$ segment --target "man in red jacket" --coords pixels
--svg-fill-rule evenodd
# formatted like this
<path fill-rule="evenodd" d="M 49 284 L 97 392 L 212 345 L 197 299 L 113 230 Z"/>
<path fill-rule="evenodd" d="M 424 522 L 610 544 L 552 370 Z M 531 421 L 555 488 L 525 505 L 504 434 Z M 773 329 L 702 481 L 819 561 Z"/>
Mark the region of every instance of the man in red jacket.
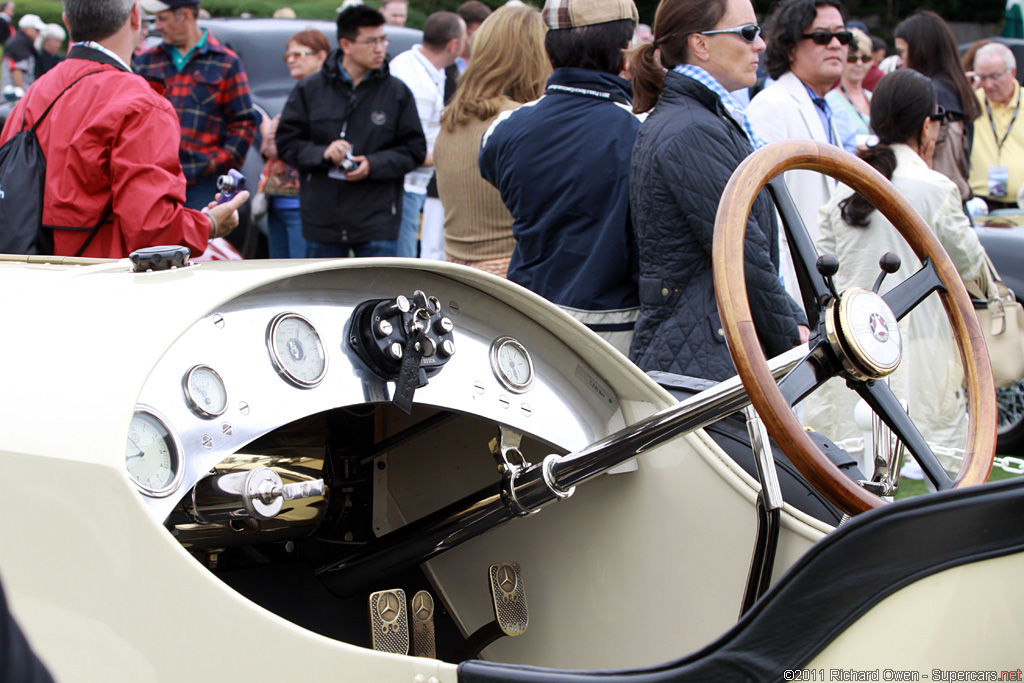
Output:
<path fill-rule="evenodd" d="M 198 211 L 184 208 L 186 182 L 178 156 L 179 124 L 174 108 L 162 95 L 162 88 L 151 84 L 128 68 L 141 23 L 141 6 L 121 0 L 63 0 L 64 13 L 73 44 L 66 60 L 39 79 L 8 117 L 0 140 L 3 144 L 24 127 L 30 127 L 65 89 L 71 86 L 36 132 L 47 161 L 42 224 L 53 227 L 55 255 L 122 258 L 138 248 L 174 244 L 187 246 L 195 256 L 203 253 L 210 238 L 228 234 L 238 223 L 237 209 L 249 196 L 243 191 L 227 203 Z"/>

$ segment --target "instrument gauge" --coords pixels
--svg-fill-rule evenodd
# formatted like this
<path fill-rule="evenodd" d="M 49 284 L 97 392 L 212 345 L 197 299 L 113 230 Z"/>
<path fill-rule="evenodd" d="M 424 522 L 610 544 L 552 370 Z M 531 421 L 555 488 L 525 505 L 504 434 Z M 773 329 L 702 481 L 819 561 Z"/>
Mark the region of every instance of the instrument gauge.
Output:
<path fill-rule="evenodd" d="M 126 442 L 125 464 L 128 475 L 138 488 L 145 494 L 152 497 L 165 497 L 174 491 L 180 484 L 184 474 L 180 445 L 174 435 L 163 420 L 148 408 L 139 407 L 134 414 L 130 424 Z"/>
<path fill-rule="evenodd" d="M 518 393 L 522 393 L 528 390 L 534 378 L 534 367 L 529 352 L 518 340 L 508 336 L 498 337 L 492 344 L 490 352 L 490 359 L 492 370 L 500 382 L 511 391 Z"/>
<path fill-rule="evenodd" d="M 183 387 L 186 401 L 192 411 L 201 418 L 210 419 L 220 416 L 226 411 L 228 403 L 226 388 L 222 379 L 213 369 L 205 365 L 195 365 L 183 376 Z"/>
<path fill-rule="evenodd" d="M 323 344 L 317 331 L 307 319 L 295 313 L 283 313 L 275 317 L 268 326 L 267 343 L 274 369 L 288 382 L 300 388 L 311 388 L 319 384 L 326 374 L 327 368 L 327 359 Z"/>

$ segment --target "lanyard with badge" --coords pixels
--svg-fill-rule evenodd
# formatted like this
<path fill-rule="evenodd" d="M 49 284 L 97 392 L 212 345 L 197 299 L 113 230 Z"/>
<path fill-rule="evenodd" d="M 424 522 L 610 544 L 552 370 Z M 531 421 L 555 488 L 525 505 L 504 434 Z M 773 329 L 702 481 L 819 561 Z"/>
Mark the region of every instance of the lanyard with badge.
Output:
<path fill-rule="evenodd" d="M 1008 195 L 1009 169 L 1006 165 L 993 165 L 988 167 L 988 193 L 990 197 L 1002 197 Z M 1002 148 L 1009 136 L 1018 116 L 1021 102 L 1021 91 L 1018 87 L 1018 96 L 1012 117 L 1001 140 L 997 133 L 992 111 L 988 98 L 985 98 L 985 106 L 991 129 L 993 134 L 993 138 L 997 145 L 997 158 L 1000 158 Z"/>

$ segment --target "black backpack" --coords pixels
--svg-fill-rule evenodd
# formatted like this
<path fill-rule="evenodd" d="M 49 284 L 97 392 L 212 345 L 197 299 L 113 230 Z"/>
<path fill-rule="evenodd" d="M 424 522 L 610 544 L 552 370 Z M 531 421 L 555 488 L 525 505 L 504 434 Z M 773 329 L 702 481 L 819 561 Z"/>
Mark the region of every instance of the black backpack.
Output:
<path fill-rule="evenodd" d="M 91 230 L 91 234 L 76 255 L 83 253 L 109 215 L 109 208 L 94 228 L 60 228 L 42 225 L 43 202 L 46 167 L 46 160 L 36 136 L 36 131 L 59 99 L 72 87 L 85 77 L 103 71 L 97 70 L 83 75 L 67 86 L 54 100 L 29 130 L 25 130 L 24 112 L 22 130 L 0 147 L 0 254 L 43 254 L 48 255 L 53 253 L 53 229 Z"/>

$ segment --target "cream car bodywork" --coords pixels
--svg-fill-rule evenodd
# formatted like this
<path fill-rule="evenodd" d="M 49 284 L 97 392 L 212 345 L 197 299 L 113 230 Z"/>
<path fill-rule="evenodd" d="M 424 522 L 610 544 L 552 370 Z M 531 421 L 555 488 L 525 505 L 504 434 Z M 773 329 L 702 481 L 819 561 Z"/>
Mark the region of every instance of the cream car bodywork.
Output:
<path fill-rule="evenodd" d="M 0 302 L 8 327 L 0 342 L 6 361 L 0 404 L 0 479 L 7 485 L 0 501 L 0 569 L 14 612 L 36 650 L 59 681 L 194 681 L 316 679 L 415 683 L 458 680 L 455 663 L 383 653 L 326 637 L 289 621 L 233 590 L 170 533 L 163 520 L 184 489 L 164 501 L 147 500 L 125 475 L 125 435 L 137 403 L 156 407 L 179 434 L 186 456 L 208 469 L 210 460 L 242 452 L 251 440 L 308 415 L 366 403 L 366 378 L 344 351 L 345 328 L 354 302 L 423 291 L 437 296 L 456 323 L 457 354 L 416 393 L 417 411 L 442 408 L 463 416 L 429 436 L 380 455 L 388 473 L 374 482 L 376 534 L 395 529 L 497 478 L 487 443 L 501 423 L 526 434 L 528 458 L 575 450 L 674 403 L 670 396 L 608 345 L 544 300 L 495 277 L 454 265 L 395 260 L 206 263 L 168 272 L 133 273 L 129 261 L 68 265 L 0 263 Z M 485 578 L 490 563 L 519 562 L 529 591 L 530 627 L 522 637 L 501 639 L 482 653 L 485 660 L 574 669 L 603 669 L 654 665 L 702 648 L 736 622 L 751 557 L 758 486 L 701 430 L 652 449 L 629 466 L 581 485 L 573 497 L 506 524 L 428 562 L 423 571 L 463 635 L 493 618 Z M 849 666 L 885 643 L 915 638 L 920 601 L 943 595 L 925 618 L 958 625 L 990 618 L 999 605 L 982 605 L 960 586 L 969 570 L 979 582 L 1020 574 L 1021 560 L 1012 556 L 971 568 L 950 570 L 896 593 L 864 617 L 886 633 L 856 624 L 815 660 L 812 667 Z M 927 636 L 940 647 L 885 648 L 893 666 L 928 671 L 939 660 L 1013 667 L 1021 617 L 1008 616 L 997 629 L 941 629 Z M 315 323 L 329 354 L 328 377 L 317 388 L 302 391 L 279 380 L 266 357 L 265 323 L 281 311 L 299 311 Z M 221 432 L 221 421 L 191 418 L 181 396 L 180 377 L 195 362 L 216 367 L 229 388 L 231 436 Z M 486 360 L 490 340 L 503 333 L 519 338 L 535 357 L 537 383 L 521 396 L 501 390 Z M 786 506 L 775 572 L 779 576 L 832 528 Z M 392 411 L 382 421 L 383 437 L 400 429 L 405 418 Z M 1012 589 L 1007 597 L 1019 606 L 1022 595 Z"/>

